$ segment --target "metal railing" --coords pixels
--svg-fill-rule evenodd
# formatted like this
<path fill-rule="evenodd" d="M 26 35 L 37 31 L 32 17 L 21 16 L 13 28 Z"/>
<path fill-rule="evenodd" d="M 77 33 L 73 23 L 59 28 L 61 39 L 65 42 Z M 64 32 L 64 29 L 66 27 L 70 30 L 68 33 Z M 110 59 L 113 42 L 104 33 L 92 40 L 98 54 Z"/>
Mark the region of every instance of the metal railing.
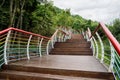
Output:
<path fill-rule="evenodd" d="M 120 44 L 118 42 L 109 30 L 103 23 L 99 23 L 99 25 L 91 35 L 91 32 L 89 28 L 88 29 L 85 33 L 86 33 L 85 38 L 88 39 L 86 40 L 91 42 L 91 47 L 93 51 L 93 56 L 95 56 L 108 70 L 108 71 L 112 72 L 115 78 L 115 80 L 120 80 Z M 101 38 L 99 34 L 100 33 L 102 32 L 100 31 L 101 32 L 98 31 L 100 28 L 102 28 L 102 30 L 107 37 L 106 40 L 101 40 L 106 38 Z"/>
<path fill-rule="evenodd" d="M 62 42 L 69 38 L 69 34 L 68 36 L 64 31 L 60 30 L 56 30 L 56 31 L 52 37 L 50 38 L 37 34 L 36 34 L 22 30 L 15 28 L 9 27 L 11 28 L 6 29 L 2 31 L 0 31 L 0 67 L 4 64 L 8 64 L 9 62 L 23 59 L 27 59 L 29 60 L 34 57 L 38 57 L 44 55 L 49 55 L 50 50 L 55 47 L 54 46 L 55 42 L 59 41 L 59 42 L 63 41 Z"/>
<path fill-rule="evenodd" d="M 57 29 L 55 33 L 54 33 L 50 39 L 47 44 L 47 54 L 49 54 L 49 52 L 50 52 L 53 47 L 54 49 L 54 44 L 57 42 L 65 42 L 66 40 L 71 38 L 71 35 L 67 33 L 70 31 L 65 31 L 61 29 Z"/>

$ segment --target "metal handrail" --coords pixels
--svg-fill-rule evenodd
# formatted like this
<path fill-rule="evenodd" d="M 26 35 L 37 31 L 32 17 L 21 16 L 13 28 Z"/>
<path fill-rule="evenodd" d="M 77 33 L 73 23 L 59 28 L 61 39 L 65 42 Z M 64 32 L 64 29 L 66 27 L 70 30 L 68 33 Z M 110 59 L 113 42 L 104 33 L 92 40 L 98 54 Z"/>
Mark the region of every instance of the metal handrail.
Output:
<path fill-rule="evenodd" d="M 42 48 L 42 44 L 46 44 L 45 41 L 49 41 L 50 39 L 50 38 L 37 34 L 30 32 L 15 28 L 11 27 L 8 28 L 4 30 L 0 31 L 0 35 L 2 35 L 6 34 L 7 35 L 0 38 L 1 42 L 0 42 L 2 45 L 0 46 L 5 46 L 1 48 L 0 51 L 0 53 L 1 51 L 0 56 L 2 55 L 5 57 L 0 57 L 0 60 L 4 58 L 4 63 L 7 64 L 8 64 L 9 60 L 10 57 L 12 57 L 7 55 L 12 54 L 13 57 L 13 54 L 11 53 L 18 53 L 22 53 L 23 56 L 23 52 L 22 50 L 19 52 L 18 52 L 18 48 L 21 49 L 23 49 L 19 46 L 24 45 L 24 47 L 27 46 L 26 48 L 23 48 L 25 50 L 26 49 L 27 57 L 26 55 L 27 59 L 30 59 L 30 52 L 32 53 L 34 53 L 30 51 L 30 50 L 34 51 L 32 50 L 35 49 L 36 48 L 37 50 L 37 46 L 39 49 L 40 51 L 41 49 Z M 34 38 L 38 38 L 40 40 L 34 40 Z M 30 48 L 31 44 L 32 46 L 36 46 L 35 48 L 34 47 Z M 40 52 L 39 50 L 39 54 L 41 57 L 41 51 Z M 44 43 L 42 43 L 44 38 L 44 41 L 45 39 Z M 12 44 L 13 46 L 13 49 L 11 46 Z M 13 50 L 16 52 L 11 51 Z M 14 45 L 18 45 L 16 46 L 14 46 Z M 1 62 L 0 65 L 1 67 Z M 40 45 L 38 46 L 36 45 Z M 14 47 L 18 47 L 16 48 Z M 14 57 L 16 57 L 15 55 Z M 22 35 L 23 34 L 25 35 Z M 39 43 L 36 43 L 37 42 Z M 8 52 L 9 51 L 11 52 Z M 18 58 L 18 55 L 17 56 Z"/>
<path fill-rule="evenodd" d="M 47 51 L 47 53 L 48 55 L 52 48 L 53 49 L 54 48 L 54 44 L 57 42 L 63 42 L 67 40 L 68 39 L 70 39 L 70 35 L 68 34 L 66 34 L 68 33 L 60 29 L 57 29 L 53 35 L 51 37 L 47 44 L 47 49 L 46 47 Z M 60 33 L 61 33 L 61 34 L 60 35 Z M 58 38 L 58 39 L 57 40 L 57 38 Z"/>
<path fill-rule="evenodd" d="M 108 38 L 111 42 L 118 54 L 120 55 L 120 44 L 119 43 L 109 30 L 105 25 L 104 23 L 100 22 L 97 28 L 95 29 L 90 38 L 92 38 L 92 36 L 100 29 L 98 28 L 102 28 L 104 32 Z"/>
<path fill-rule="evenodd" d="M 50 39 L 54 38 L 54 37 L 58 32 L 58 28 L 51 37 Z"/>
<path fill-rule="evenodd" d="M 96 58 L 108 69 L 108 71 L 113 73 L 115 80 L 120 80 L 120 72 L 119 74 L 120 68 L 120 64 L 119 66 L 120 62 L 120 45 L 119 43 L 109 30 L 105 25 L 106 24 L 100 23 L 99 24 L 97 28 L 96 28 L 92 34 L 91 33 L 90 29 L 88 27 L 88 29 L 85 34 L 86 34 L 87 41 L 90 41 L 91 43 L 91 47 L 93 51 L 94 54 L 92 55 L 97 57 Z M 106 42 L 104 43 L 101 38 L 97 31 L 100 29 L 101 27 L 102 29 L 106 35 L 109 43 Z M 107 45 L 104 45 L 105 44 Z M 111 52 L 108 52 L 109 51 Z"/>
<path fill-rule="evenodd" d="M 59 29 L 58 28 L 54 34 L 53 34 L 51 38 L 37 34 L 30 32 L 15 28 L 11 27 L 8 28 L 4 30 L 0 31 L 0 68 L 4 63 L 7 64 L 8 64 L 9 61 L 13 61 L 23 59 L 21 58 L 26 59 L 24 58 L 30 59 L 31 57 L 40 56 L 44 55 L 45 54 L 49 55 L 50 49 L 54 48 L 55 41 L 56 43 L 58 40 L 57 38 L 60 38 L 59 41 L 63 41 L 62 42 L 66 39 L 69 39 L 67 38 L 66 37 L 67 33 Z M 1 62 L 2 60 L 2 64 Z"/>
<path fill-rule="evenodd" d="M 0 34 L 5 34 L 3 33 L 7 32 L 11 30 L 14 30 L 20 32 L 27 34 L 28 34 L 39 37 L 47 39 L 51 39 L 49 37 L 43 36 L 39 34 L 37 34 L 30 32 L 19 29 L 11 27 L 8 28 L 4 30 L 0 31 Z"/>

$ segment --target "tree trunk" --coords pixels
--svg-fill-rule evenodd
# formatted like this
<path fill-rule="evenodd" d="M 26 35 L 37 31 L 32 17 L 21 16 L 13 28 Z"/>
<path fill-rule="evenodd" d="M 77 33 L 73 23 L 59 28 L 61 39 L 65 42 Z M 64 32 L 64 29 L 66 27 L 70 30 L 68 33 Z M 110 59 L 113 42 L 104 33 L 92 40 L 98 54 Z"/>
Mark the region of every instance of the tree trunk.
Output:
<path fill-rule="evenodd" d="M 0 6 L 1 7 L 4 5 L 5 1 L 6 0 L 3 0 Z"/>
<path fill-rule="evenodd" d="M 15 18 L 16 11 L 17 5 L 17 0 L 10 0 L 10 26 L 14 27 L 14 23 L 15 21 L 14 22 Z M 13 9 L 13 7 L 14 7 L 14 8 Z"/>
<path fill-rule="evenodd" d="M 25 4 L 25 0 L 20 0 L 20 16 L 18 18 L 17 24 L 17 28 L 18 28 L 22 29 L 23 19 L 23 9 Z"/>
<path fill-rule="evenodd" d="M 22 0 L 19 1 L 21 1 L 20 4 L 21 2 L 20 14 L 20 29 L 22 29 L 23 19 L 23 9 L 25 4 L 25 0 L 23 0 L 23 3 Z"/>
<path fill-rule="evenodd" d="M 12 26 L 12 16 L 13 4 L 13 0 L 10 0 L 10 25 L 8 26 Z"/>

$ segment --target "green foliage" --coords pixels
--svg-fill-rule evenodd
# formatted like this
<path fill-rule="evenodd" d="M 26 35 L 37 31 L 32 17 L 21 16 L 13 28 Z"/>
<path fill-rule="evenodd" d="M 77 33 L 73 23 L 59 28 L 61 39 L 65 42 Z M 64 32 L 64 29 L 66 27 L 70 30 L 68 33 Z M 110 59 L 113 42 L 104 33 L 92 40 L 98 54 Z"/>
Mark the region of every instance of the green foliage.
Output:
<path fill-rule="evenodd" d="M 72 15 L 70 11 L 70 9 L 61 9 L 55 6 L 53 6 L 53 3 L 54 2 L 45 0 L 46 1 L 41 0 L 9 0 L 5 0 L 5 1 L 0 7 L 0 30 L 7 28 L 9 25 L 13 25 L 13 27 L 15 27 L 29 31 L 30 31 L 41 34 L 41 35 L 50 36 L 54 33 L 54 30 L 58 27 L 56 26 L 60 26 L 69 27 L 75 29 L 76 31 L 80 31 L 82 29 L 80 28 L 87 29 L 87 27 L 89 27 L 93 30 L 97 25 L 97 22 L 94 22 L 90 20 L 87 20 L 78 15 Z M 12 8 L 8 8 L 11 6 L 12 6 Z M 3 2 L 1 1 L 0 1 L 1 4 Z M 12 1 L 13 4 L 11 4 L 11 1 Z M 10 11 L 10 10 L 12 10 L 11 14 Z M 12 19 L 13 17 L 13 21 L 11 21 Z M 21 7 L 22 5 L 23 7 L 23 8 Z M 16 8 L 15 6 L 16 4 Z"/>
<path fill-rule="evenodd" d="M 48 3 L 44 5 L 41 5 L 39 4 L 36 9 L 36 10 L 32 12 L 32 18 L 31 16 L 32 20 L 32 26 L 34 26 L 32 31 L 38 33 L 45 35 L 50 36 L 53 31 L 52 28 L 53 30 L 54 24 L 53 17 L 54 15 L 53 11 L 54 9 L 52 5 L 53 4 Z"/>
<path fill-rule="evenodd" d="M 109 26 L 110 29 L 112 33 L 120 43 L 120 19 L 115 19 L 113 22 L 113 26 Z"/>
<path fill-rule="evenodd" d="M 85 30 L 89 27 L 92 32 L 98 24 L 98 22 L 90 21 L 92 20 L 87 20 L 78 15 L 73 15 L 73 23 L 72 28 L 78 31 L 82 29 L 81 28 Z"/>
<path fill-rule="evenodd" d="M 0 30 L 7 28 L 9 23 L 9 12 L 3 8 L 0 7 Z"/>

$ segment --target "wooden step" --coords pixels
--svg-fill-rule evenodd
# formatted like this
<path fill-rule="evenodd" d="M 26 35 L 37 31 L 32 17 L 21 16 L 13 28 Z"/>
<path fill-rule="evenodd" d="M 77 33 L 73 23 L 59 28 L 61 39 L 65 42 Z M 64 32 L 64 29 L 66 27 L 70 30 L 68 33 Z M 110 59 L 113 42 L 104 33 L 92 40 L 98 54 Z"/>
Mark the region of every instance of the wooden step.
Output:
<path fill-rule="evenodd" d="M 83 39 L 70 39 L 65 42 L 87 42 L 87 40 Z"/>
<path fill-rule="evenodd" d="M 56 44 L 90 44 L 90 42 L 81 42 L 83 43 L 79 42 L 56 42 Z"/>
<path fill-rule="evenodd" d="M 27 72 L 17 71 L 5 70 L 7 71 L 3 71 L 0 75 L 0 79 L 1 78 L 0 80 L 3 80 L 3 79 L 6 80 L 4 79 L 9 80 L 106 80 L 104 79 L 90 78 L 79 77 L 67 76 L 59 75 L 45 74 L 39 73 Z"/>
<path fill-rule="evenodd" d="M 90 43 L 86 43 L 82 44 L 78 43 L 65 43 L 61 42 L 59 43 L 55 43 L 54 47 L 57 47 L 55 48 L 60 47 L 66 47 L 70 48 L 75 47 L 79 48 L 88 47 L 90 48 Z"/>
<path fill-rule="evenodd" d="M 92 51 L 83 51 L 79 52 L 75 51 L 77 52 L 71 51 L 68 52 L 67 50 L 66 52 L 64 51 L 65 52 L 61 51 L 58 52 L 52 51 L 51 50 L 50 54 L 55 55 L 85 55 L 83 56 L 91 55 L 92 57 L 93 53 L 92 55 Z"/>
<path fill-rule="evenodd" d="M 80 71 L 76 70 L 58 69 L 48 68 L 36 67 L 24 66 L 12 65 L 8 65 L 5 67 L 4 65 L 4 69 L 7 69 L 5 70 L 0 73 L 0 77 L 4 77 L 2 78 L 8 77 L 12 78 L 16 80 L 16 78 L 23 80 L 25 79 L 30 80 L 34 79 L 35 80 L 42 79 L 42 80 L 46 79 L 45 80 L 53 79 L 53 80 L 55 79 L 60 80 L 58 79 L 65 80 L 60 78 L 64 77 L 62 76 L 66 76 L 70 78 L 68 80 L 71 78 L 69 77 L 74 77 L 72 78 L 76 77 L 81 78 L 79 77 L 90 78 L 104 79 L 113 80 L 113 78 L 112 73 L 108 72 L 99 72 L 85 71 L 79 70 Z"/>
<path fill-rule="evenodd" d="M 81 34 L 72 34 L 71 37 L 72 35 L 72 39 L 84 39 L 83 35 Z"/>
<path fill-rule="evenodd" d="M 14 62 L 7 65 L 2 66 L 3 71 L 0 72 L 0 78 L 3 79 L 1 78 L 8 80 L 114 80 L 113 74 L 112 73 L 107 71 L 105 67 L 94 57 L 93 58 L 92 54 L 93 56 L 92 51 L 90 48 L 90 42 L 85 41 L 82 35 L 76 34 L 72 34 L 72 39 L 68 40 L 66 41 L 68 42 L 59 42 L 55 43 L 54 48 L 53 50 L 49 53 L 53 55 L 49 55 L 43 56 L 39 58 L 32 58 L 29 60 L 23 60 Z M 75 55 L 79 55 L 80 56 L 75 56 Z"/>
<path fill-rule="evenodd" d="M 89 48 L 64 48 L 60 47 L 62 48 L 55 48 L 51 50 L 56 52 L 57 50 L 58 52 L 61 51 L 65 52 L 68 51 L 68 52 L 71 51 L 77 52 L 84 51 L 93 51 Z"/>
<path fill-rule="evenodd" d="M 94 57 L 92 56 L 74 56 L 66 55 L 68 56 L 64 55 L 65 56 L 61 55 L 46 55 L 48 56 L 43 56 L 39 58 L 34 58 L 30 60 L 17 61 L 9 64 L 8 65 L 4 65 L 2 68 L 4 71 L 3 72 L 6 70 L 8 71 L 8 70 L 24 72 L 37 73 L 42 74 L 61 75 L 60 76 L 80 77 L 89 78 L 105 79 L 110 80 L 115 80 L 112 78 L 114 78 L 111 72 L 107 72 L 106 68 Z M 3 73 L 1 72 L 0 72 L 1 76 Z M 33 75 L 31 76 L 36 76 L 34 75 Z M 25 79 L 23 79 L 20 80 L 24 80 Z M 34 79 L 32 80 L 37 80 L 35 79 Z M 64 79 L 62 80 L 67 80 L 65 79 Z M 75 80 L 80 80 L 78 79 L 77 79 Z M 30 80 L 28 79 L 27 79 L 26 80 Z M 26 73 L 28 74 L 30 73 Z M 22 78 L 22 76 L 20 77 Z"/>

